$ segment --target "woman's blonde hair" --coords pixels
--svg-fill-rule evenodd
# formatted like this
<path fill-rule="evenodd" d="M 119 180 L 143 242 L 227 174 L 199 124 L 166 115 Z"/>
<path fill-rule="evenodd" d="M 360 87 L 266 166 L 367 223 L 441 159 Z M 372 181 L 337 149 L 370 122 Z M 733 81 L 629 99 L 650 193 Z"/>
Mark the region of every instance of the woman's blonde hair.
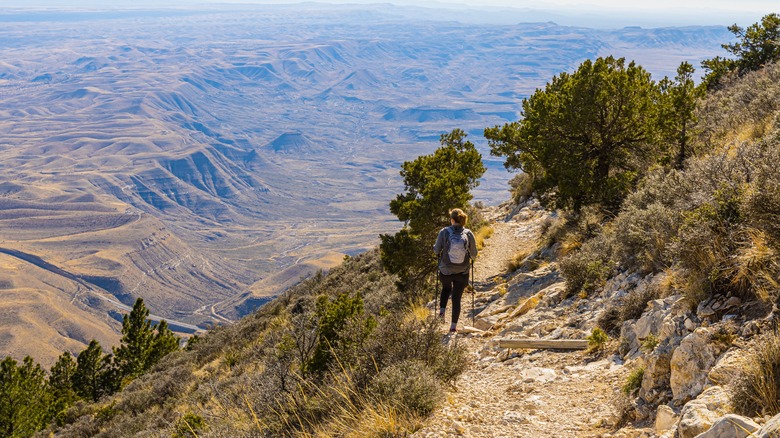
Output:
<path fill-rule="evenodd" d="M 462 226 L 465 226 L 467 222 L 468 218 L 468 217 L 464 211 L 458 208 L 457 208 L 450 210 L 450 218 L 452 219 L 458 224 Z"/>

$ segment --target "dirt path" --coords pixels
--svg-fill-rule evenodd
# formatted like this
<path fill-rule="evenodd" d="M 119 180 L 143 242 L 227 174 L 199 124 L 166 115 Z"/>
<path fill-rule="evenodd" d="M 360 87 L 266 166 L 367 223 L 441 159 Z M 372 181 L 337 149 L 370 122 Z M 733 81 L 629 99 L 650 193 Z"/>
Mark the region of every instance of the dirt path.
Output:
<path fill-rule="evenodd" d="M 603 425 L 608 424 L 613 414 L 613 400 L 615 392 L 625 377 L 624 367 L 614 358 L 598 359 L 586 352 L 518 351 L 499 349 L 496 345 L 497 334 L 459 334 L 449 337 L 448 341 L 464 343 L 473 358 L 468 369 L 449 392 L 443 406 L 432 415 L 423 428 L 414 434 L 415 438 L 426 437 L 597 437 L 606 435 L 609 431 Z M 485 299 L 494 293 L 495 279 L 505 274 L 507 263 L 521 247 L 538 238 L 542 220 L 538 215 L 525 214 L 508 221 L 499 220 L 493 224 L 494 234 L 487 242 L 475 265 L 477 300 Z M 470 301 L 464 304 L 463 322 L 470 325 L 471 321 L 465 314 L 472 309 Z M 560 319 L 563 326 L 566 320 L 565 316 Z"/>

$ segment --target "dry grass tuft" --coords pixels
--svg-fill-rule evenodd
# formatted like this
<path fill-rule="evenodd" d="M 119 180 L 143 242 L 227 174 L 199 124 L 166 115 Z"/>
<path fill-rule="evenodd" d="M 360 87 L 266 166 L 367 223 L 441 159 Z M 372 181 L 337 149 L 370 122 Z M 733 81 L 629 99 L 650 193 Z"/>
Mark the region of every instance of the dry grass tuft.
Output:
<path fill-rule="evenodd" d="M 732 257 L 732 265 L 728 275 L 731 279 L 731 285 L 744 296 L 753 295 L 765 302 L 774 300 L 776 292 L 780 286 L 777 279 L 777 275 L 780 270 L 777 261 L 777 252 L 769 245 L 767 236 L 761 231 L 752 228 L 746 231 L 746 239 Z"/>
<path fill-rule="evenodd" d="M 495 230 L 490 226 L 482 226 L 477 232 L 475 236 L 476 243 L 478 250 L 481 250 L 484 246 L 486 240 L 493 236 Z"/>
<path fill-rule="evenodd" d="M 756 344 L 756 349 L 743 367 L 741 373 L 733 384 L 731 398 L 733 406 L 738 413 L 749 416 L 773 416 L 780 412 L 780 335 L 776 332 L 767 335 L 762 341 Z"/>

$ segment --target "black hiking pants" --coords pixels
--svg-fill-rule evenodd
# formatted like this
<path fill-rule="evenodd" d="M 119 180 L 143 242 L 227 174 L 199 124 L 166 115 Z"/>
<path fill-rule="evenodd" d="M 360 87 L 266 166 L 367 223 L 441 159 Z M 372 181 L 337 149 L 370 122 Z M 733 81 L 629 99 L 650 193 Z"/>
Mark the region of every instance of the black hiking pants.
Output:
<path fill-rule="evenodd" d="M 469 274 L 468 272 L 457 274 L 445 275 L 439 272 L 439 276 L 442 286 L 440 298 L 440 305 L 441 311 L 446 308 L 447 300 L 452 296 L 452 323 L 457 324 L 461 310 L 461 301 L 463 293 L 469 281 Z"/>

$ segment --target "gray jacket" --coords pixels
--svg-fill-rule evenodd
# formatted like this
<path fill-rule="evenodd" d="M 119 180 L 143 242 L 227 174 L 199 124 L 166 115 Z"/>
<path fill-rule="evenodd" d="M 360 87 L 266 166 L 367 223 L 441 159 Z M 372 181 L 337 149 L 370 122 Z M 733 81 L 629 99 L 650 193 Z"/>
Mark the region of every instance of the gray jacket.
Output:
<path fill-rule="evenodd" d="M 437 256 L 439 261 L 438 267 L 440 272 L 445 275 L 449 275 L 468 272 L 469 266 L 461 267 L 451 265 L 445 262 L 446 257 L 442 257 L 442 253 L 446 245 L 449 233 L 448 229 L 451 229 L 456 232 L 463 230 L 468 240 L 468 251 L 470 259 L 473 260 L 477 257 L 477 250 L 475 237 L 470 229 L 465 229 L 459 225 L 454 225 L 442 229 L 438 234 L 436 242 L 433 248 L 434 252 Z"/>

